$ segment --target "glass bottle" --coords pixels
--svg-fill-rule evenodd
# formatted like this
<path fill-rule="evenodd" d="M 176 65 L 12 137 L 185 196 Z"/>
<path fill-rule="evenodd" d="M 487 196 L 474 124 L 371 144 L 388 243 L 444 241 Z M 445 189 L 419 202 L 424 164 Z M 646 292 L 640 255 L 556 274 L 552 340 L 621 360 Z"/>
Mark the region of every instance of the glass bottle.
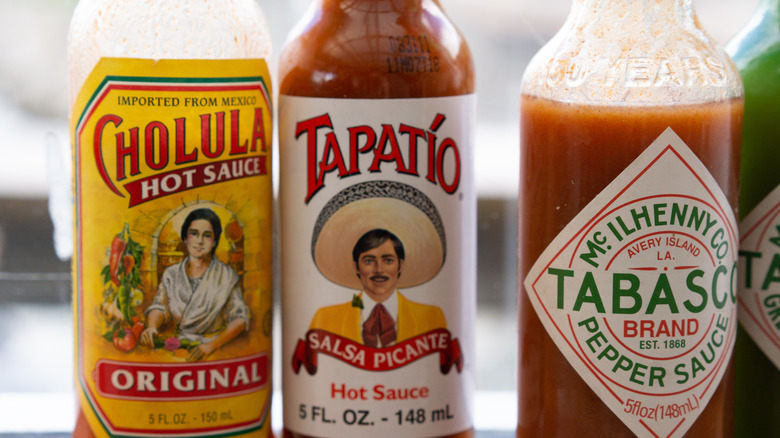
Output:
<path fill-rule="evenodd" d="M 472 167 L 475 114 L 475 84 L 473 59 L 466 42 L 435 0 L 314 0 L 305 16 L 292 31 L 280 57 L 280 226 L 283 338 L 284 437 L 364 436 L 463 437 L 474 436 L 471 409 L 474 388 L 475 252 L 475 196 Z M 382 336 L 374 334 L 375 320 L 381 321 Z"/>
<path fill-rule="evenodd" d="M 519 199 L 519 388 L 518 437 L 563 436 L 593 437 L 652 436 L 724 437 L 733 435 L 733 368 L 730 361 L 736 331 L 735 278 L 737 254 L 736 212 L 743 95 L 740 79 L 727 54 L 699 27 L 692 0 L 574 0 L 566 23 L 532 60 L 523 76 L 521 103 L 521 165 Z"/>
<path fill-rule="evenodd" d="M 767 216 L 780 200 L 776 191 L 780 183 L 780 175 L 773 163 L 779 152 L 780 126 L 776 123 L 780 111 L 780 24 L 780 0 L 763 0 L 747 25 L 728 43 L 727 48 L 741 74 L 745 90 L 745 115 L 742 142 L 739 213 L 743 255 L 741 262 L 739 311 L 740 328 L 735 351 L 736 383 L 736 436 L 775 436 L 780 434 L 780 422 L 775 414 L 780 408 L 780 347 L 776 346 L 777 329 L 765 315 L 771 315 L 771 300 L 764 300 L 778 289 L 764 283 L 776 245 L 770 240 L 777 235 L 760 235 L 757 230 L 773 224 L 774 217 Z"/>
<path fill-rule="evenodd" d="M 147 436 L 176 434 L 195 436 L 220 434 L 270 436 L 271 279 L 271 160 L 272 118 L 270 73 L 271 45 L 266 20 L 253 0 L 81 0 L 74 11 L 68 39 L 70 111 L 74 174 L 75 250 L 73 261 L 76 373 L 79 415 L 73 436 Z"/>

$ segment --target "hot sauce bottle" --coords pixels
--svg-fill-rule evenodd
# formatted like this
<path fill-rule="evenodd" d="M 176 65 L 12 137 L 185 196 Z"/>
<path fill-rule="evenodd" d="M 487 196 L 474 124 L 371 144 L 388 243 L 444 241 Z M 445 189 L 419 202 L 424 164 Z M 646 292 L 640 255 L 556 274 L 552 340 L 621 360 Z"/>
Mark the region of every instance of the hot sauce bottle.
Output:
<path fill-rule="evenodd" d="M 735 341 L 738 243 L 736 218 L 743 97 L 740 79 L 730 59 L 699 26 L 691 0 L 618 1 L 574 0 L 569 17 L 560 31 L 533 59 L 523 77 L 521 104 L 521 168 L 519 198 L 519 388 L 518 437 L 576 436 L 581 437 L 732 437 L 734 377 L 731 355 Z"/>
<path fill-rule="evenodd" d="M 68 43 L 75 212 L 75 251 L 73 262 L 76 382 L 80 409 L 74 436 L 269 436 L 271 336 L 271 163 L 272 113 L 269 65 L 271 46 L 264 17 L 254 0 L 122 0 L 81 0 L 74 13 Z"/>
<path fill-rule="evenodd" d="M 780 1 L 768 0 L 761 2 L 752 19 L 726 46 L 741 74 L 745 90 L 745 112 L 740 179 L 740 213 L 741 249 L 739 294 L 739 334 L 735 350 L 736 382 L 736 436 L 744 437 L 780 435 L 780 423 L 776 414 L 780 408 L 780 336 L 777 324 L 776 300 L 779 288 L 776 261 L 778 252 L 777 209 L 780 204 L 780 174 L 775 165 L 779 151 L 780 127 L 777 123 L 780 106 Z"/>
<path fill-rule="evenodd" d="M 280 61 L 280 236 L 283 332 L 284 437 L 473 437 L 471 408 L 474 388 L 475 252 L 475 197 L 472 166 L 475 115 L 474 68 L 468 45 L 435 0 L 315 0 L 284 46 Z"/>

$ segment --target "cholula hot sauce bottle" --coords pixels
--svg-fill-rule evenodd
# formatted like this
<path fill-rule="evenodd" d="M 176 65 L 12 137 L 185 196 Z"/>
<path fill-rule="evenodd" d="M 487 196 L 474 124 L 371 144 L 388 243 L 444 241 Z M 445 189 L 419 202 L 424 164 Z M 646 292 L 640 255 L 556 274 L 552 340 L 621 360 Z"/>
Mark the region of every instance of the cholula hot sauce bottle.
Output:
<path fill-rule="evenodd" d="M 435 0 L 315 0 L 286 43 L 280 59 L 280 204 L 283 340 L 284 437 L 473 437 L 475 279 L 475 198 L 472 167 L 475 114 L 474 67 L 468 45 Z"/>
<path fill-rule="evenodd" d="M 74 436 L 269 436 L 271 333 L 271 87 L 269 71 L 270 45 L 266 23 L 258 6 L 252 0 L 123 0 L 82 0 L 75 10 L 69 37 L 71 128 L 74 163 L 75 245 L 73 269 L 76 370 L 79 414 Z"/>
<path fill-rule="evenodd" d="M 519 201 L 519 388 L 518 437 L 576 436 L 581 437 L 725 437 L 733 435 L 734 376 L 731 355 L 735 341 L 738 244 L 736 216 L 743 93 L 738 73 L 726 53 L 699 27 L 691 0 L 622 1 L 575 0 L 564 27 L 532 60 L 523 78 L 521 104 L 521 167 Z"/>

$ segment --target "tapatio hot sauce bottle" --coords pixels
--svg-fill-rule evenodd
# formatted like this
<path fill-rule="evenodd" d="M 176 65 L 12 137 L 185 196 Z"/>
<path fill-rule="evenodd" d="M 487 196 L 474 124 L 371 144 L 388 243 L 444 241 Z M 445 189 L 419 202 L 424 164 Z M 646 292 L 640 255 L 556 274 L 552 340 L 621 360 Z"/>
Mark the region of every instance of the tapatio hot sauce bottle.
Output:
<path fill-rule="evenodd" d="M 475 198 L 472 167 L 475 114 L 474 64 L 466 42 L 435 0 L 315 0 L 286 43 L 280 59 L 279 118 L 284 437 L 473 437 L 471 408 L 474 385 L 475 255 Z"/>
<path fill-rule="evenodd" d="M 780 420 L 777 414 L 780 410 L 780 335 L 777 323 L 777 300 L 780 289 L 777 262 L 779 249 L 777 212 L 780 205 L 780 174 L 776 165 L 780 152 L 780 126 L 777 122 L 780 115 L 780 0 L 765 0 L 760 3 L 754 15 L 746 27 L 729 42 L 727 49 L 741 73 L 745 90 L 745 116 L 742 140 L 742 153 L 739 203 L 741 251 L 739 282 L 739 311 L 740 329 L 735 348 L 736 388 L 736 437 L 780 436 Z"/>
<path fill-rule="evenodd" d="M 271 336 L 271 175 L 272 110 L 269 65 L 271 44 L 263 14 L 253 0 L 81 0 L 74 13 L 68 43 L 75 212 L 75 248 L 73 274 L 77 388 L 80 410 L 74 436 L 269 436 Z"/>
<path fill-rule="evenodd" d="M 691 0 L 618 1 L 575 0 L 563 29 L 534 57 L 523 78 L 521 104 L 521 169 L 519 199 L 519 388 L 518 437 L 655 437 L 725 437 L 733 435 L 733 370 L 731 358 L 736 332 L 736 274 L 738 254 L 736 211 L 743 99 L 742 84 L 730 59 L 699 26 Z"/>

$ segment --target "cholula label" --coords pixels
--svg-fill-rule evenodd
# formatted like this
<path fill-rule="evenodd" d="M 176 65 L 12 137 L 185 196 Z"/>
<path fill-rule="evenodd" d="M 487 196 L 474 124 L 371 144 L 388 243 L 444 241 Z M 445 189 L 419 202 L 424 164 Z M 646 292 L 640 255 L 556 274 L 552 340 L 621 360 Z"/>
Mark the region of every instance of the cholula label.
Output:
<path fill-rule="evenodd" d="M 744 220 L 740 225 L 740 253 L 739 320 L 751 337 L 776 367 L 780 368 L 780 187 L 773 190 Z"/>
<path fill-rule="evenodd" d="M 71 128 L 74 151 L 76 250 L 74 257 L 74 311 L 76 323 L 76 368 L 81 410 L 97 436 L 227 436 L 251 433 L 266 437 L 269 432 L 271 349 L 271 211 L 272 187 L 270 171 L 272 130 L 270 77 L 264 60 L 158 60 L 105 58 L 98 63 L 80 91 L 72 113 Z"/>
<path fill-rule="evenodd" d="M 733 348 L 736 334 L 737 242 L 736 220 L 727 199 L 705 167 L 670 127 L 601 193 L 556 238 L 537 261 L 524 282 L 527 293 L 546 330 L 583 379 L 633 432 L 642 437 L 681 437 L 697 419 L 719 385 Z"/>

